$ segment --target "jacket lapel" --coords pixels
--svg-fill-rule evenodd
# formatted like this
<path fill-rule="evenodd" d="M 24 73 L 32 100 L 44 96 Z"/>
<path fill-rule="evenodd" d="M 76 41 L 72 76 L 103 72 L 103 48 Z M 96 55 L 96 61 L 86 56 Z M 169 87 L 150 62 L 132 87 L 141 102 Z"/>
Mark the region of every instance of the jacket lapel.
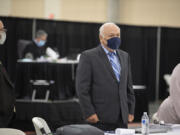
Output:
<path fill-rule="evenodd" d="M 111 74 L 113 78 L 117 81 L 117 80 L 112 68 L 111 63 L 110 63 L 108 58 L 106 54 L 101 46 L 99 46 L 99 54 L 102 59 L 102 61 L 105 65 L 105 68 L 106 66 L 108 70 Z"/>

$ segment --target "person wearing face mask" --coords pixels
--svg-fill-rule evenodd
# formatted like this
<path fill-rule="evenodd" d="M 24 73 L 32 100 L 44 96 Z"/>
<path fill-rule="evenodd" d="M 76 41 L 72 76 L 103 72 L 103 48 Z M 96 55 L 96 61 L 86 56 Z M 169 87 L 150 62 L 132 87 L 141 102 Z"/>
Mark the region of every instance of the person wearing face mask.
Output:
<path fill-rule="evenodd" d="M 12 83 L 6 71 L 1 62 L 0 63 L 0 128 L 4 128 L 9 126 L 11 123 L 12 122 L 15 110 L 15 97 L 14 88 Z M 0 45 L 3 45 L 5 43 L 6 37 L 6 29 L 4 29 L 4 26 L 2 21 L 0 19 Z"/>
<path fill-rule="evenodd" d="M 117 128 L 127 128 L 127 123 L 132 122 L 134 118 L 135 98 L 132 86 L 132 80 L 130 60 L 129 54 L 119 49 L 121 43 L 120 32 L 120 28 L 116 24 L 112 23 L 105 23 L 100 27 L 99 32 L 100 45 L 93 49 L 87 50 L 82 53 L 80 57 L 80 61 L 78 65 L 76 76 L 76 88 L 78 99 L 79 97 L 80 104 L 85 120 L 89 123 L 105 131 L 114 130 Z"/>
<path fill-rule="evenodd" d="M 27 45 L 23 52 L 23 57 L 26 58 L 36 59 L 42 57 L 40 56 L 45 56 L 46 52 L 46 48 L 48 47 L 45 46 L 48 34 L 43 30 L 38 30 L 36 33 L 35 39 Z"/>

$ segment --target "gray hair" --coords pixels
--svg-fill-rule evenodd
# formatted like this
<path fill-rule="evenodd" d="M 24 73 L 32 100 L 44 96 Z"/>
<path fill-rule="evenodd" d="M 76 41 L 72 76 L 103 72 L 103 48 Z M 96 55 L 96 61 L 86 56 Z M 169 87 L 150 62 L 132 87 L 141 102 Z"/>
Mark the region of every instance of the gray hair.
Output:
<path fill-rule="evenodd" d="M 111 22 L 107 22 L 103 24 L 102 24 L 100 28 L 99 29 L 99 36 L 100 34 L 103 38 L 104 36 L 104 27 L 108 25 L 113 25 L 117 27 L 117 29 L 118 27 L 120 31 L 120 29 L 115 23 Z"/>
<path fill-rule="evenodd" d="M 38 38 L 44 36 L 48 36 L 48 34 L 43 30 L 38 30 L 36 33 L 35 39 L 36 38 Z"/>

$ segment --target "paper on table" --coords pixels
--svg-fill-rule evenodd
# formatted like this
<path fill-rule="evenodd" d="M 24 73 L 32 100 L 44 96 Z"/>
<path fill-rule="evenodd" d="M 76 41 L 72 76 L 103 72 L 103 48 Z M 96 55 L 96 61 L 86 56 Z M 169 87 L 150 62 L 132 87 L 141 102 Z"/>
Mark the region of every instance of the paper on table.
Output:
<path fill-rule="evenodd" d="M 116 135 L 113 133 L 104 133 L 104 135 Z"/>
<path fill-rule="evenodd" d="M 115 134 L 118 135 L 135 135 L 135 129 L 128 129 L 118 128 L 115 130 Z"/>
<path fill-rule="evenodd" d="M 49 47 L 46 49 L 46 54 L 53 59 L 57 59 L 59 56 L 54 50 Z"/>
<path fill-rule="evenodd" d="M 176 131 L 180 132 L 180 124 L 173 124 L 171 127 L 171 132 L 178 132 Z"/>

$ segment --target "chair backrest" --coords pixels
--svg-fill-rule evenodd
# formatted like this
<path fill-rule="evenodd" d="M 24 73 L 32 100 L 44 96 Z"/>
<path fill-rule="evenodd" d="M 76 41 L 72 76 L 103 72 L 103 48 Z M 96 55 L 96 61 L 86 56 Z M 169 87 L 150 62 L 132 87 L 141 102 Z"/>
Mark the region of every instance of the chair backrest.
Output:
<path fill-rule="evenodd" d="M 30 42 L 31 44 L 31 41 L 27 40 L 20 39 L 19 41 L 18 39 L 17 47 L 18 51 L 17 49 L 18 54 L 18 58 L 21 59 L 23 58 L 23 52 L 26 47 Z"/>
<path fill-rule="evenodd" d="M 0 135 L 27 135 L 25 133 L 20 130 L 11 128 L 0 128 Z"/>
<path fill-rule="evenodd" d="M 35 127 L 36 135 L 50 134 L 51 132 L 50 128 L 49 127 L 44 119 L 39 117 L 34 117 L 32 120 L 34 127 Z"/>

